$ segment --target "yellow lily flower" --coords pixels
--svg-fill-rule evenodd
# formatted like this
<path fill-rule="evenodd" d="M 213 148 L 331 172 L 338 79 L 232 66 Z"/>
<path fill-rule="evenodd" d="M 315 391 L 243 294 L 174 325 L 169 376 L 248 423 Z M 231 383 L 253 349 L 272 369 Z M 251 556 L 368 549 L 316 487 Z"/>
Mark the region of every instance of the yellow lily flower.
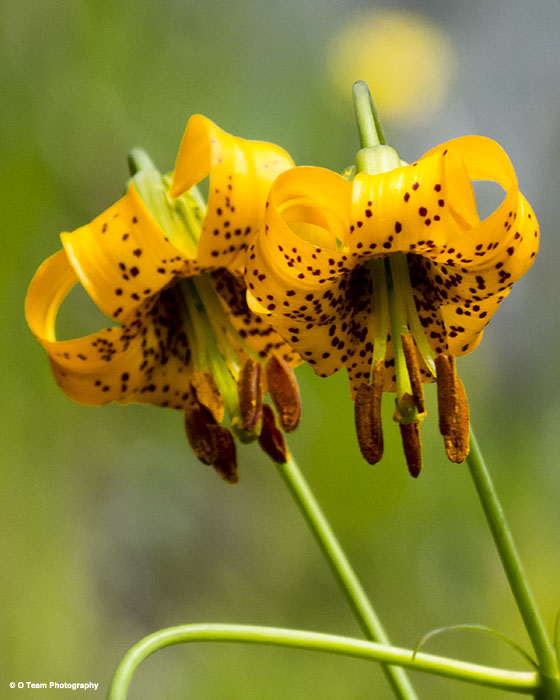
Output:
<path fill-rule="evenodd" d="M 294 168 L 278 176 L 270 191 L 264 230 L 253 240 L 247 256 L 248 306 L 264 317 L 323 378 L 346 366 L 355 405 L 357 433 L 364 458 L 375 464 L 382 456 L 381 399 L 383 391 L 397 391 L 395 420 L 399 422 L 410 472 L 416 476 L 422 467 L 418 426 L 425 414 L 422 383 L 437 380 L 441 429 L 449 458 L 460 463 L 468 455 L 468 407 L 461 382 L 456 375 L 454 358 L 474 351 L 488 322 L 513 285 L 530 267 L 538 249 L 538 223 L 530 206 L 519 190 L 514 170 L 503 148 L 488 138 L 469 136 L 451 140 L 431 150 L 413 164 L 405 165 L 389 146 L 377 146 L 380 166 L 376 175 L 360 171 L 351 182 L 328 170 L 311 167 Z M 482 222 L 478 215 L 471 181 L 494 180 L 505 190 L 504 201 Z"/>
<path fill-rule="evenodd" d="M 266 197 L 275 175 L 293 166 L 290 156 L 277 146 L 230 136 L 200 114 L 191 117 L 181 144 L 172 180 L 162 177 L 142 153 L 135 153 L 136 163 L 142 163 L 124 196 L 90 223 L 70 233 L 61 233 L 62 249 L 42 263 L 31 282 L 26 300 L 26 317 L 31 330 L 47 352 L 53 373 L 62 390 L 75 401 L 89 405 L 147 403 L 185 412 L 186 432 L 192 447 L 201 460 L 214 466 L 227 481 L 237 481 L 235 447 L 231 431 L 221 424 L 227 409 L 233 432 L 245 442 L 258 437 L 264 449 L 279 462 L 288 457 L 281 433 L 276 429 L 273 410 L 262 403 L 265 385 L 261 362 L 267 362 L 268 383 L 284 429 L 294 429 L 299 419 L 299 397 L 290 367 L 298 362 L 297 356 L 270 327 L 248 309 L 245 298 L 246 289 L 239 271 L 247 245 L 262 225 Z M 56 339 L 55 322 L 60 303 L 79 281 L 98 307 L 117 324 L 83 338 L 61 341 Z M 209 174 L 209 198 L 206 212 L 194 186 Z"/>

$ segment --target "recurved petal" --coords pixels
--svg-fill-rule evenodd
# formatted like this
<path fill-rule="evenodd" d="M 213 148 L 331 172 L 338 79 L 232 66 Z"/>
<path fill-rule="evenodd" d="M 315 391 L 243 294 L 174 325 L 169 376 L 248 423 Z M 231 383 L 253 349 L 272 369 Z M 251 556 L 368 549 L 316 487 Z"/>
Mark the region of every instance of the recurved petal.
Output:
<path fill-rule="evenodd" d="M 468 234 L 478 223 L 474 194 L 466 168 L 460 156 L 451 149 L 445 149 L 422 158 L 415 163 L 377 174 L 359 173 L 353 180 L 350 222 L 349 249 L 352 258 L 366 259 L 398 251 L 426 255 L 431 259 L 438 259 L 467 236 L 464 242 L 469 247 Z"/>
<path fill-rule="evenodd" d="M 70 233 L 61 234 L 62 243 L 67 256 L 79 280 L 95 303 L 111 318 L 118 321 L 125 319 L 148 298 L 162 289 L 175 277 L 192 275 L 196 270 L 196 264 L 184 256 L 168 239 L 152 217 L 135 188 L 132 184 L 123 197 L 88 224 Z"/>
<path fill-rule="evenodd" d="M 486 266 L 512 256 L 516 258 L 515 266 L 510 260 L 510 267 L 514 267 L 516 275 L 515 282 L 530 266 L 538 245 L 538 224 L 535 216 L 530 207 L 518 188 L 517 178 L 511 161 L 501 146 L 489 138 L 478 136 L 467 136 L 454 139 L 445 143 L 429 152 L 423 159 L 447 150 L 455 154 L 461 160 L 470 181 L 482 180 L 496 182 L 504 191 L 504 199 L 494 212 L 482 221 L 478 220 L 474 231 L 458 242 L 465 247 L 462 257 L 456 254 L 460 247 L 449 255 L 447 260 L 443 257 L 440 262 L 455 260 L 459 264 L 467 265 L 471 267 Z M 451 183 L 456 186 L 454 179 Z"/>
<path fill-rule="evenodd" d="M 132 313 L 121 327 L 107 328 L 86 337 L 57 342 L 55 330 L 56 315 L 64 298 L 78 280 L 77 276 L 64 251 L 60 251 L 41 264 L 31 283 L 26 300 L 26 319 L 32 331 L 47 352 L 55 378 L 65 393 L 77 402 L 89 405 L 101 405 L 114 401 L 124 404 L 133 402 L 146 403 L 184 410 L 188 404 L 191 374 L 189 345 L 182 327 L 179 302 L 172 288 L 147 299 Z"/>
<path fill-rule="evenodd" d="M 210 175 L 207 213 L 205 218 L 198 251 L 198 260 L 201 266 L 223 267 L 231 264 L 239 253 L 246 250 L 249 240 L 262 225 L 266 200 L 271 184 L 277 175 L 293 166 L 293 161 L 285 151 L 276 145 L 263 142 L 246 140 L 226 133 L 202 115 L 194 115 L 190 119 L 183 137 L 175 166 L 170 195 L 176 197 Z"/>
<path fill-rule="evenodd" d="M 409 256 L 411 279 L 415 292 L 420 315 L 427 321 L 440 317 L 445 327 L 445 338 L 436 336 L 442 329 L 435 328 L 436 345 L 432 344 L 436 350 L 463 356 L 475 349 L 479 343 L 484 329 L 501 303 L 508 296 L 512 286 L 530 268 L 538 248 L 538 222 L 523 194 L 518 193 L 515 210 L 508 210 L 504 220 L 494 219 L 494 242 L 483 246 L 477 242 L 473 257 L 457 261 L 435 262 L 420 256 Z M 471 235 L 476 235 L 476 228 Z"/>
<path fill-rule="evenodd" d="M 338 175 L 322 168 L 301 167 L 289 170 L 278 177 L 271 189 L 264 230 L 254 239 L 246 263 L 249 307 L 267 320 L 318 373 L 326 376 L 340 369 L 348 355 L 350 337 L 361 338 L 368 330 L 358 326 L 350 314 L 342 320 L 348 305 L 360 306 L 362 294 L 367 294 L 368 280 L 354 279 L 347 255 L 338 249 L 337 241 L 343 242 L 346 236 L 351 185 Z"/>
<path fill-rule="evenodd" d="M 519 191 L 513 167 L 507 155 L 495 141 L 479 136 L 469 136 L 448 141 L 429 152 L 416 163 L 379 175 L 359 174 L 354 181 L 350 246 L 353 258 L 366 259 L 378 253 L 390 253 L 397 250 L 407 253 L 418 310 L 428 338 L 435 351 L 463 355 L 474 350 L 480 341 L 483 330 L 513 285 L 530 267 L 538 249 L 538 222 L 528 203 Z M 488 180 L 498 183 L 505 192 L 504 200 L 491 215 L 480 222 L 471 185 L 474 180 Z"/>

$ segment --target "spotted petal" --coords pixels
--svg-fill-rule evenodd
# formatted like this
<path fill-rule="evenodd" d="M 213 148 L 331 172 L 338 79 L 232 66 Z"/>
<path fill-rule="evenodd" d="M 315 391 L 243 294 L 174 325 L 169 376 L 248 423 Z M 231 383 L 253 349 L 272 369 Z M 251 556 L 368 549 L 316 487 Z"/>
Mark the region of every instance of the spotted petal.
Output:
<path fill-rule="evenodd" d="M 370 370 L 374 318 L 372 318 L 370 275 L 364 263 L 397 251 L 407 254 L 418 311 L 428 339 L 435 351 L 464 354 L 475 348 L 488 321 L 513 284 L 530 267 L 538 245 L 538 225 L 528 203 L 519 191 L 513 167 L 501 147 L 489 139 L 473 136 L 453 140 L 428 153 L 416 163 L 376 175 L 358 174 L 351 185 L 335 174 L 316 168 L 295 168 L 281 175 L 271 187 L 265 230 L 252 244 L 247 267 L 250 305 L 256 312 L 267 315 L 269 322 L 323 375 L 331 374 L 346 363 L 354 385 Z M 471 182 L 476 179 L 495 180 L 505 191 L 504 201 L 491 216 L 480 222 Z M 320 230 L 322 235 L 313 239 L 314 232 Z M 386 359 L 391 362 L 391 346 Z"/>
<path fill-rule="evenodd" d="M 392 252 L 398 250 L 407 253 L 418 310 L 428 338 L 436 352 L 450 352 L 459 356 L 472 351 L 480 342 L 482 331 L 513 285 L 530 267 L 538 249 L 538 224 L 529 204 L 519 191 L 514 169 L 502 148 L 492 140 L 477 135 L 452 140 L 431 151 L 414 164 L 380 175 L 359 175 L 354 182 L 352 246 L 362 259 L 369 257 L 367 250 Z M 504 200 L 496 210 L 482 222 L 478 217 L 471 183 L 475 180 L 490 180 L 499 184 L 505 192 Z"/>
<path fill-rule="evenodd" d="M 271 188 L 264 232 L 257 236 L 250 250 L 247 261 L 248 303 L 254 311 L 265 316 L 269 322 L 319 374 L 327 376 L 343 366 L 361 333 L 362 322 L 367 322 L 369 307 L 368 282 L 364 286 L 358 276 L 353 276 L 348 254 L 337 249 L 347 241 L 351 186 L 346 180 L 323 168 L 303 167 L 290 170 L 279 176 Z M 345 294 L 349 286 L 356 294 Z"/>
<path fill-rule="evenodd" d="M 55 323 L 58 310 L 65 297 L 78 280 L 78 276 L 65 251 L 60 251 L 43 262 L 32 280 L 26 300 L 26 317 L 30 328 L 47 352 L 55 378 L 66 394 L 78 402 L 90 405 L 100 405 L 115 401 L 124 404 L 135 402 L 166 406 L 183 410 L 188 406 L 190 389 L 190 351 L 187 339 L 182 329 L 180 300 L 172 289 L 150 296 L 134 309 L 122 326 L 105 329 L 86 337 L 65 341 L 56 341 Z"/>
<path fill-rule="evenodd" d="M 282 337 L 260 316 L 252 312 L 247 304 L 246 287 L 242 279 L 225 269 L 218 269 L 211 273 L 214 288 L 229 320 L 236 333 L 228 335 L 230 342 L 242 362 L 247 361 L 255 352 L 262 360 L 267 360 L 274 354 L 284 358 L 293 367 L 301 363 L 302 359 Z"/>
<path fill-rule="evenodd" d="M 196 265 L 171 243 L 153 218 L 133 185 L 123 197 L 88 224 L 70 233 L 61 233 L 63 247 L 80 281 L 90 296 L 106 315 L 118 321 L 125 319 L 147 299 L 162 289 L 176 277 L 188 276 L 196 271 Z"/>
<path fill-rule="evenodd" d="M 202 115 L 194 115 L 190 119 L 183 137 L 175 167 L 170 195 L 175 198 L 204 179 L 209 174 L 209 185 L 208 206 L 198 251 L 198 262 L 203 267 L 237 267 L 235 259 L 246 250 L 249 240 L 262 227 L 265 203 L 271 184 L 277 175 L 293 166 L 293 161 L 284 150 L 272 144 L 247 140 L 229 135 Z"/>

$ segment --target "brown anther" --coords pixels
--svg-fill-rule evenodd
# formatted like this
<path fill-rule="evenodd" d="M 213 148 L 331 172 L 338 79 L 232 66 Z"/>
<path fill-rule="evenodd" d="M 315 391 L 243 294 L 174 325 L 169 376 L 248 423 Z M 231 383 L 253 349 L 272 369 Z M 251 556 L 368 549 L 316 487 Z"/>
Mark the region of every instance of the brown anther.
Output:
<path fill-rule="evenodd" d="M 419 423 L 415 422 L 409 423 L 400 423 L 400 428 L 404 451 L 409 471 L 414 478 L 418 477 L 422 468 L 422 453 Z"/>
<path fill-rule="evenodd" d="M 272 407 L 267 404 L 262 404 L 263 414 L 262 428 L 258 440 L 261 447 L 273 460 L 279 463 L 284 463 L 288 461 L 289 456 L 287 446 L 283 434 L 276 426 L 275 416 Z"/>
<path fill-rule="evenodd" d="M 425 413 L 425 405 L 423 387 L 419 362 L 416 347 L 411 332 L 406 335 L 402 334 L 401 339 L 413 395 L 414 403 L 419 413 Z"/>
<path fill-rule="evenodd" d="M 185 413 L 185 427 L 188 440 L 196 456 L 205 464 L 212 465 L 224 480 L 232 484 L 238 482 L 238 476 L 236 460 L 236 453 L 234 440 L 229 429 L 216 424 L 210 412 L 203 406 L 194 403 Z"/>
<path fill-rule="evenodd" d="M 209 411 L 216 423 L 221 423 L 224 417 L 224 402 L 216 381 L 213 375 L 207 372 L 195 370 L 192 375 L 190 383 L 197 401 Z"/>
<path fill-rule="evenodd" d="M 372 465 L 380 461 L 383 454 L 384 446 L 382 429 L 381 404 L 383 389 L 384 369 L 382 363 L 374 362 L 372 384 L 361 384 L 356 392 L 354 402 L 356 431 L 362 456 Z"/>
<path fill-rule="evenodd" d="M 276 355 L 272 355 L 267 363 L 266 368 L 267 385 L 275 406 L 278 412 L 281 426 L 287 432 L 293 431 L 299 423 L 301 415 L 301 400 L 298 385 L 294 373 L 286 361 Z"/>
<path fill-rule="evenodd" d="M 236 457 L 236 451 L 234 439 L 229 429 L 222 426 L 214 425 L 211 429 L 217 454 L 216 458 L 213 462 L 213 466 L 220 476 L 228 483 L 233 485 L 237 483 L 239 479 Z"/>
<path fill-rule="evenodd" d="M 460 463 L 465 460 L 469 452 L 469 408 L 463 384 L 457 375 L 455 369 L 455 360 L 454 356 L 440 355 L 436 358 L 436 367 L 438 390 L 439 423 L 440 431 L 444 438 L 445 447 L 448 458 L 453 462 Z"/>
<path fill-rule="evenodd" d="M 262 402 L 264 392 L 262 370 L 262 366 L 250 357 L 245 363 L 241 369 L 238 381 L 238 393 L 239 403 L 242 419 L 239 428 L 248 431 L 253 430 L 262 417 Z"/>
<path fill-rule="evenodd" d="M 457 396 L 454 420 L 450 434 L 444 437 L 446 452 L 449 460 L 455 463 L 461 463 L 465 460 L 469 453 L 470 446 L 469 439 L 469 408 L 463 383 L 456 375 L 456 384 Z"/>
<path fill-rule="evenodd" d="M 440 354 L 436 356 L 435 361 L 437 384 L 437 393 L 439 417 L 439 425 L 440 433 L 445 437 L 451 433 L 451 427 L 453 423 L 457 401 L 455 362 L 455 356 Z"/>
<path fill-rule="evenodd" d="M 197 457 L 205 464 L 212 464 L 216 459 L 218 454 L 215 442 L 211 428 L 215 426 L 212 418 L 208 412 L 202 407 L 198 405 L 193 405 L 186 410 L 185 415 L 185 428 L 187 437 L 190 445 Z"/>

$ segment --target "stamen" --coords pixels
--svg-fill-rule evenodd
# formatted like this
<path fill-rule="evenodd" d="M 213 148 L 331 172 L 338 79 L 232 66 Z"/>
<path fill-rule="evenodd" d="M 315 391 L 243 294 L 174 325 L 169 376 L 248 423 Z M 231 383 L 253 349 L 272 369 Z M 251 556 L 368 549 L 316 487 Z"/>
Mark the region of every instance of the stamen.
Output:
<path fill-rule="evenodd" d="M 194 370 L 190 384 L 197 400 L 201 404 L 209 411 L 216 423 L 221 423 L 224 417 L 224 401 L 217 384 L 212 374 L 205 372 Z"/>
<path fill-rule="evenodd" d="M 206 464 L 213 464 L 218 456 L 218 452 L 211 429 L 212 423 L 212 418 L 205 409 L 197 405 L 194 405 L 185 411 L 185 428 L 187 437 L 192 450 L 201 461 Z"/>
<path fill-rule="evenodd" d="M 412 286 L 410 281 L 410 277 L 407 256 L 401 252 L 394 252 L 389 257 L 391 274 L 395 288 L 399 290 L 404 302 L 407 324 L 413 336 L 417 346 L 418 351 L 421 355 L 428 369 L 435 378 L 434 353 L 426 337 L 425 332 L 419 317 Z"/>
<path fill-rule="evenodd" d="M 282 464 L 287 462 L 289 457 L 288 450 L 283 434 L 276 426 L 274 412 L 271 406 L 267 404 L 263 404 L 263 416 L 262 429 L 258 439 L 260 447 L 275 461 Z"/>
<path fill-rule="evenodd" d="M 237 377 L 240 363 L 232 348 L 223 335 L 219 336 L 212 322 L 211 315 L 207 314 L 203 303 L 198 293 L 195 281 L 203 278 L 189 278 L 181 280 L 177 286 L 180 292 L 184 310 L 183 318 L 188 334 L 189 340 L 193 346 L 193 361 L 196 369 L 207 371 L 213 375 L 224 401 L 228 413 L 231 419 L 239 412 L 237 389 L 234 377 Z"/>
<path fill-rule="evenodd" d="M 453 423 L 457 401 L 455 359 L 453 355 L 447 355 L 441 354 L 436 357 L 435 362 L 437 381 L 437 393 L 439 417 L 439 426 L 440 432 L 444 437 L 451 434 L 451 427 Z"/>
<path fill-rule="evenodd" d="M 214 460 L 213 465 L 216 470 L 226 482 L 233 485 L 237 483 L 239 479 L 238 468 L 237 468 L 235 443 L 232 434 L 227 428 L 220 426 L 211 426 L 211 430 L 218 457 Z"/>
<path fill-rule="evenodd" d="M 284 431 L 289 432 L 293 431 L 299 423 L 301 416 L 301 400 L 298 385 L 294 373 L 286 361 L 273 353 L 266 366 L 267 386 L 279 415 L 279 419 Z"/>
<path fill-rule="evenodd" d="M 199 307 L 214 343 L 217 347 L 232 376 L 237 377 L 241 364 L 232 344 L 231 331 L 237 340 L 237 333 L 226 315 L 215 290 L 209 279 L 204 276 L 198 276 L 191 279 L 192 295 Z M 231 335 L 228 337 L 228 330 Z"/>
<path fill-rule="evenodd" d="M 455 369 L 455 356 L 439 355 L 436 360 L 438 391 L 439 422 L 440 430 L 444 438 L 445 448 L 449 460 L 455 463 L 462 463 L 469 454 L 469 408 L 463 383 L 457 375 Z"/>
<path fill-rule="evenodd" d="M 358 389 L 355 396 L 355 422 L 358 441 L 362 455 L 372 465 L 380 461 L 384 450 L 381 413 L 381 403 L 383 390 L 384 368 L 382 362 L 374 362 L 372 369 L 372 384 L 362 384 Z"/>
<path fill-rule="evenodd" d="M 409 423 L 400 423 L 400 428 L 404 451 L 409 471 L 414 478 L 418 477 L 422 468 L 422 453 L 420 436 L 419 423 L 415 422 Z"/>
<path fill-rule="evenodd" d="M 185 413 L 185 428 L 189 444 L 198 458 L 205 464 L 212 464 L 223 479 L 232 484 L 237 483 L 238 479 L 235 445 L 232 434 L 227 428 L 215 424 L 212 415 L 202 405 L 193 405 Z"/>
<path fill-rule="evenodd" d="M 376 363 L 383 363 L 386 355 L 387 339 L 389 324 L 389 313 L 388 302 L 387 281 L 385 269 L 385 264 L 383 259 L 376 259 L 369 262 L 370 277 L 372 285 L 372 312 L 371 317 L 373 325 L 373 350 L 372 363 L 370 375 L 370 382 L 372 382 Z"/>
<path fill-rule="evenodd" d="M 401 340 L 402 336 L 408 334 L 406 307 L 402 298 L 402 294 L 397 293 L 398 289 L 393 278 L 392 267 L 392 256 L 385 259 L 387 282 L 389 314 L 391 336 L 395 365 L 395 372 L 397 388 L 397 405 L 405 394 L 412 395 L 412 389 Z"/>
<path fill-rule="evenodd" d="M 262 402 L 264 391 L 262 373 L 262 366 L 252 358 L 249 358 L 242 367 L 237 384 L 238 388 L 239 403 L 242 419 L 239 427 L 243 430 L 248 431 L 253 430 L 262 417 Z"/>
<path fill-rule="evenodd" d="M 464 386 L 460 378 L 456 377 L 457 391 L 457 398 L 455 414 L 451 432 L 449 436 L 444 436 L 446 451 L 449 460 L 455 463 L 461 463 L 465 460 L 469 453 L 470 448 L 469 437 L 469 409 Z"/>
<path fill-rule="evenodd" d="M 418 357 L 415 344 L 412 335 L 409 333 L 405 335 L 401 335 L 401 339 L 412 390 L 412 395 L 416 408 L 420 414 L 425 414 L 425 407 L 423 387 Z"/>

